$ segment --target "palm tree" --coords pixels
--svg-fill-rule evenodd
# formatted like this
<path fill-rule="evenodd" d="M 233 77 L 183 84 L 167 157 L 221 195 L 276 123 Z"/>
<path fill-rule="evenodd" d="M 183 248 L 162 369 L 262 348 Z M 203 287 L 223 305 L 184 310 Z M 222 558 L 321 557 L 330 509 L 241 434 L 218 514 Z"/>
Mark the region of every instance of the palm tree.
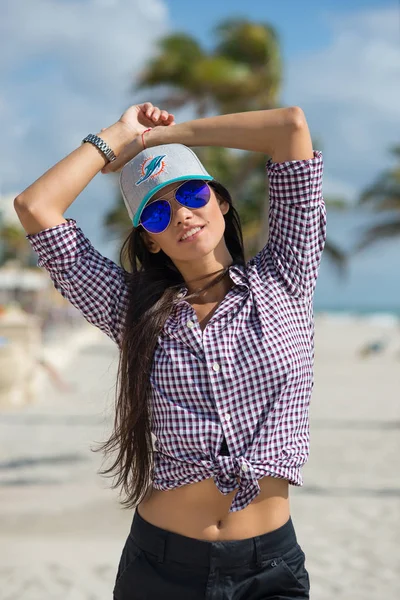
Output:
<path fill-rule="evenodd" d="M 397 163 L 394 167 L 384 170 L 368 188 L 361 195 L 359 201 L 359 205 L 369 207 L 378 212 L 389 211 L 395 211 L 400 213 L 400 145 L 390 148 L 390 153 L 397 159 Z M 372 227 L 365 231 L 361 239 L 356 246 L 355 252 L 358 252 L 368 247 L 379 240 L 391 238 L 400 237 L 400 216 L 393 217 L 389 220 Z"/>
<path fill-rule="evenodd" d="M 159 103 L 171 111 L 188 104 L 193 104 L 198 118 L 204 117 L 211 110 L 220 114 L 278 107 L 282 75 L 282 70 L 278 37 L 273 27 L 268 24 L 256 23 L 241 19 L 232 19 L 223 22 L 215 28 L 216 45 L 209 53 L 201 47 L 196 40 L 185 34 L 175 34 L 162 39 L 159 44 L 159 54 L 151 59 L 139 77 L 138 89 L 166 84 L 169 88 L 160 96 Z M 235 191 L 244 190 L 250 173 L 254 172 L 265 160 L 264 156 L 254 153 L 243 153 L 230 172 L 229 181 L 222 179 L 227 187 L 229 182 Z M 261 226 L 258 231 L 258 241 L 257 246 L 262 247 L 268 236 L 268 193 L 265 193 L 265 176 L 263 171 L 264 189 L 262 195 L 256 198 L 259 207 L 257 219 L 261 216 Z M 209 152 L 201 147 L 197 152 L 207 168 L 208 163 L 215 172 L 214 163 L 208 160 Z M 221 149 L 218 155 L 228 154 L 229 150 Z M 242 217 L 246 209 L 246 205 L 242 205 L 240 213 Z M 224 162 L 230 162 L 226 156 Z M 211 155 L 215 159 L 215 151 Z"/>
<path fill-rule="evenodd" d="M 158 103 L 171 111 L 189 104 L 194 106 L 198 118 L 204 117 L 209 111 L 217 111 L 221 114 L 240 111 L 277 107 L 281 83 L 281 64 L 277 34 L 270 25 L 255 23 L 239 19 L 232 19 L 221 24 L 215 28 L 216 46 L 209 52 L 201 47 L 199 43 L 189 35 L 178 33 L 162 38 L 158 45 L 158 54 L 149 61 L 139 77 L 136 87 L 138 89 L 160 86 L 168 86 L 164 91 L 159 93 Z"/>
<path fill-rule="evenodd" d="M 136 89 L 153 88 L 156 93 L 155 102 L 172 112 L 187 105 L 193 106 L 197 117 L 202 118 L 210 112 L 222 114 L 280 107 L 279 100 L 282 78 L 282 68 L 278 36 L 274 28 L 268 24 L 248 21 L 243 19 L 233 19 L 222 22 L 215 30 L 215 47 L 208 51 L 189 35 L 178 32 L 159 40 L 157 54 L 149 60 L 138 79 Z M 247 254 L 252 255 L 263 246 L 268 238 L 268 182 L 265 171 L 265 155 L 258 153 L 244 153 L 222 148 L 211 148 L 201 147 L 196 150 L 204 165 L 229 189 L 235 190 L 235 201 L 242 221 Z M 105 225 L 115 232 L 121 222 L 123 232 L 128 231 L 129 223 L 121 206 L 122 202 L 119 197 L 115 208 L 107 215 Z M 326 251 L 336 263 L 343 258 L 340 251 L 327 242 Z"/>
<path fill-rule="evenodd" d="M 17 260 L 21 267 L 31 266 L 32 262 L 32 250 L 26 238 L 25 233 L 20 226 L 12 224 L 2 224 L 0 227 L 0 238 L 3 246 L 2 257 L 2 262 L 6 262 L 8 260 Z"/>

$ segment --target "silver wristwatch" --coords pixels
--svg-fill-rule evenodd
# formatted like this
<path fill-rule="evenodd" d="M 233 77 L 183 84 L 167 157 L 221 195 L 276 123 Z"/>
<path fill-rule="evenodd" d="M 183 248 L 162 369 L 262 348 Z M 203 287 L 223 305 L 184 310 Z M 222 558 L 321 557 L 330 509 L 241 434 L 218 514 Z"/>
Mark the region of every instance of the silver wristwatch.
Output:
<path fill-rule="evenodd" d="M 89 134 L 82 140 L 82 144 L 88 142 L 92 144 L 98 148 L 105 156 L 109 162 L 116 160 L 116 157 L 113 151 L 103 139 L 94 134 Z"/>

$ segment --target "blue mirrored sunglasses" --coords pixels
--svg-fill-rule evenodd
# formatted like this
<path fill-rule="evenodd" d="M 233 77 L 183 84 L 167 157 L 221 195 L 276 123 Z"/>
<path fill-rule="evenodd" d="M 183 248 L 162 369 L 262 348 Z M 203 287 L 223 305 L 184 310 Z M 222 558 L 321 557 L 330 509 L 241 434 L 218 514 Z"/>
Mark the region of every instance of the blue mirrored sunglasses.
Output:
<path fill-rule="evenodd" d="M 139 224 L 147 231 L 154 234 L 161 233 L 166 230 L 171 221 L 172 215 L 172 208 L 169 200 L 160 198 L 146 205 L 142 211 Z M 175 198 L 178 203 L 188 208 L 193 209 L 204 207 L 209 201 L 211 195 L 209 187 L 205 181 L 199 180 L 189 180 L 180 185 L 175 191 Z"/>

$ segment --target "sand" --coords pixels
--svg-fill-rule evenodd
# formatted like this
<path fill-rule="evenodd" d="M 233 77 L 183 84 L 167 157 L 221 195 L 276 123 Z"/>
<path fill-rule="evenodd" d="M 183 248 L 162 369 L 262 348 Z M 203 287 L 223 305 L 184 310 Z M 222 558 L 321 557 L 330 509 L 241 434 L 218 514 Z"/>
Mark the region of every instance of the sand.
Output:
<path fill-rule="evenodd" d="M 101 455 L 90 450 L 110 432 L 117 356 L 113 343 L 91 326 L 86 326 L 64 339 L 53 338 L 46 351 L 72 390 L 61 393 L 47 381 L 42 399 L 30 407 L 4 410 L 0 413 L 0 600 L 108 600 L 112 598 L 112 590 L 120 554 L 131 523 L 132 513 L 119 507 L 117 491 L 109 489 L 110 482 L 96 474 L 101 465 Z M 374 319 L 320 315 L 316 319 L 315 387 L 311 402 L 311 456 L 303 470 L 304 484 L 302 488 L 291 487 L 291 511 L 299 542 L 305 551 L 311 580 L 311 598 L 318 600 L 367 600 L 400 597 L 400 551 L 398 540 L 400 529 L 400 492 L 399 469 L 400 441 L 400 328 L 393 319 L 380 317 Z M 381 353 L 360 357 L 359 349 L 380 338 L 387 344 Z"/>

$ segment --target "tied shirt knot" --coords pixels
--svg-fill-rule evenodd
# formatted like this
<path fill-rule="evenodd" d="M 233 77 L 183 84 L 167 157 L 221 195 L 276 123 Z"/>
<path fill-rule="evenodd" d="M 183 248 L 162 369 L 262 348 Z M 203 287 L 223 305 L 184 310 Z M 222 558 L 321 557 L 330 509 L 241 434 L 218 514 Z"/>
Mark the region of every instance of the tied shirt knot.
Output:
<path fill-rule="evenodd" d="M 221 456 L 217 456 L 215 460 L 214 473 L 214 481 L 219 490 L 225 495 L 233 491 L 239 487 L 238 496 L 241 495 L 254 499 L 260 491 L 260 487 L 254 470 L 249 461 L 243 457 Z"/>

